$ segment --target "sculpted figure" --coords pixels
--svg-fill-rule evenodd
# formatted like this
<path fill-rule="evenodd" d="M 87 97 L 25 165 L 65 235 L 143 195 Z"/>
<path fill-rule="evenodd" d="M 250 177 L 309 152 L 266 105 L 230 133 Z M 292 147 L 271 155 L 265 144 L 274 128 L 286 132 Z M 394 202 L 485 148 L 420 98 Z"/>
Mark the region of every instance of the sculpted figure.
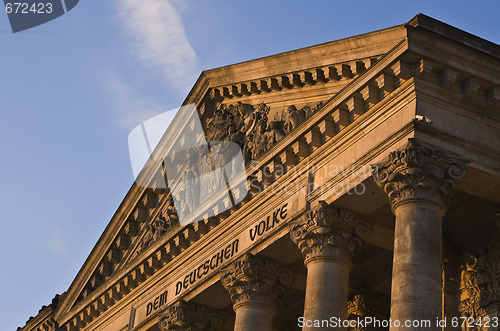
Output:
<path fill-rule="evenodd" d="M 266 149 L 268 150 L 269 149 L 275 144 L 282 139 L 285 135 L 283 128 L 282 130 L 283 125 L 281 121 L 272 121 L 269 125 L 269 131 L 265 134 L 267 134 L 267 144 Z"/>
<path fill-rule="evenodd" d="M 477 260 L 474 256 L 471 261 L 466 262 L 466 270 L 462 271 L 462 285 L 465 289 L 470 298 L 474 299 L 474 300 L 478 298 L 480 290 L 477 284 L 476 274 L 477 272 Z"/>
<path fill-rule="evenodd" d="M 267 151 L 267 147 L 268 137 L 266 133 L 267 129 L 267 121 L 264 119 L 262 119 L 259 124 L 259 130 L 257 134 L 254 138 L 255 140 L 255 144 L 252 153 L 252 158 L 255 160 Z"/>
<path fill-rule="evenodd" d="M 152 225 L 154 229 L 154 232 L 152 240 L 155 241 L 157 240 L 171 228 L 171 224 L 168 219 L 164 216 L 160 214 L 153 222 Z"/>
<path fill-rule="evenodd" d="M 245 139 L 245 143 L 243 149 L 243 153 L 245 161 L 248 165 L 252 159 L 252 156 L 253 150 L 255 147 L 254 134 L 252 133 L 250 133 L 246 135 Z"/>
<path fill-rule="evenodd" d="M 232 123 L 228 125 L 227 130 L 227 140 L 236 143 L 242 147 L 245 135 L 243 134 L 245 133 L 236 130 L 236 125 L 233 123 Z"/>
<path fill-rule="evenodd" d="M 301 109 L 304 111 L 304 118 L 306 119 L 310 117 L 312 115 L 313 111 L 310 106 L 306 106 Z"/>
<path fill-rule="evenodd" d="M 217 140 L 221 140 L 225 136 L 226 132 L 225 130 L 227 126 L 228 120 L 227 112 L 225 106 L 220 106 L 222 107 L 216 110 L 213 118 L 207 123 L 206 128 L 206 136 L 209 141 Z"/>
<path fill-rule="evenodd" d="M 294 105 L 290 105 L 288 108 L 288 113 L 287 118 L 288 116 L 287 123 L 287 129 L 286 127 L 287 132 L 290 132 L 300 125 L 305 119 L 305 113 L 304 109 L 302 109 L 298 110 Z"/>
<path fill-rule="evenodd" d="M 145 234 L 141 240 L 136 252 L 135 251 L 135 256 L 139 255 L 141 253 L 152 243 L 154 234 L 154 230 L 152 224 L 148 224 L 147 227 L 146 233 Z"/>
<path fill-rule="evenodd" d="M 186 164 L 187 164 L 182 176 L 183 183 L 184 197 L 186 211 L 190 212 L 197 202 L 200 197 L 196 195 L 199 191 L 199 179 L 196 173 L 196 159 L 194 154 L 190 150 L 186 155 L 187 160 Z"/>
<path fill-rule="evenodd" d="M 199 202 L 204 203 L 211 193 L 215 184 L 215 182 L 219 180 L 216 176 L 202 176 L 198 178 L 199 182 Z M 200 158 L 199 168 L 201 173 L 211 173 L 214 169 L 210 155 L 205 155 Z"/>

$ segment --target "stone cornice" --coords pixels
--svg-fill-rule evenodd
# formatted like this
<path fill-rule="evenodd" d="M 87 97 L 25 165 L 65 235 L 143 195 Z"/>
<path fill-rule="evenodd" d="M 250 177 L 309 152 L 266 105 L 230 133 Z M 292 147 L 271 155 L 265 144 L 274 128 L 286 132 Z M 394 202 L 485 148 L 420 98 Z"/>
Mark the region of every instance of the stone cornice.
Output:
<path fill-rule="evenodd" d="M 98 263 L 112 243 L 107 240 L 103 240 L 104 238 L 115 237 L 117 232 L 122 228 L 128 215 L 132 214 L 133 204 L 145 190 L 134 183 L 115 213 L 98 241 L 94 247 L 75 278 L 69 288 L 66 297 L 56 311 L 56 319 L 58 319 L 69 310 L 77 299 L 78 293 L 89 280 L 92 272 L 96 269 Z"/>
<path fill-rule="evenodd" d="M 35 317 L 30 317 L 26 323 L 27 324 L 20 329 L 22 330 L 54 330 L 58 326 L 57 322 L 53 318 L 53 310 L 50 305 L 42 308 Z"/>
<path fill-rule="evenodd" d="M 408 29 L 409 50 L 417 54 L 422 58 L 430 60 L 463 73 L 470 76 L 483 77 L 483 79 L 496 85 L 500 85 L 500 69 L 498 65 L 500 59 L 496 57 L 491 57 L 484 53 L 480 53 L 475 49 L 449 39 L 444 39 L 439 36 L 428 33 L 422 29 L 412 28 Z M 438 82 L 442 83 L 441 78 Z"/>
<path fill-rule="evenodd" d="M 457 181 L 463 178 L 465 175 L 468 162 L 447 156 L 444 152 L 436 149 L 419 145 L 416 141 L 412 139 L 405 148 L 390 153 L 388 160 L 379 164 L 372 166 L 374 170 L 374 180 L 388 195 L 393 210 L 400 204 L 410 200 L 426 200 L 435 202 L 445 209 L 449 201 L 451 191 Z"/>
<path fill-rule="evenodd" d="M 343 79 L 350 80 L 356 76 L 361 74 L 373 65 L 381 55 L 376 55 L 368 58 L 362 58 L 343 63 L 333 63 L 322 66 L 317 66 L 294 72 L 285 72 L 272 76 L 263 77 L 253 80 L 247 80 L 228 85 L 214 86 L 210 88 L 211 98 L 220 101 L 224 99 L 236 99 L 254 94 L 258 94 L 299 88 L 320 84 L 336 83 Z"/>
<path fill-rule="evenodd" d="M 459 43 L 465 46 L 500 59 L 500 46 L 492 42 L 479 37 L 427 16 L 422 14 L 418 14 L 407 23 L 406 26 L 417 28 L 421 30 L 423 29 L 434 33 L 440 37 L 445 38 L 454 42 Z"/>
<path fill-rule="evenodd" d="M 325 66 L 337 63 L 345 63 L 356 59 L 374 57 L 387 53 L 393 46 L 406 37 L 406 29 L 401 25 L 385 29 L 339 40 L 316 45 L 252 60 L 204 71 L 197 84 L 204 85 L 204 79 L 210 82 L 210 87 L 221 86 L 264 78 L 291 72 L 295 72 L 318 66 Z"/>
<path fill-rule="evenodd" d="M 364 239 L 370 234 L 370 224 L 356 216 L 350 211 L 345 209 L 337 209 L 329 205 L 323 201 L 319 201 L 317 207 L 313 210 L 306 211 L 301 220 L 297 221 L 290 225 L 290 235 L 293 242 L 297 245 L 303 256 L 305 265 L 317 260 L 329 260 L 344 264 L 350 268 L 352 267 L 352 261 L 355 257 L 363 243 L 362 239 Z"/>

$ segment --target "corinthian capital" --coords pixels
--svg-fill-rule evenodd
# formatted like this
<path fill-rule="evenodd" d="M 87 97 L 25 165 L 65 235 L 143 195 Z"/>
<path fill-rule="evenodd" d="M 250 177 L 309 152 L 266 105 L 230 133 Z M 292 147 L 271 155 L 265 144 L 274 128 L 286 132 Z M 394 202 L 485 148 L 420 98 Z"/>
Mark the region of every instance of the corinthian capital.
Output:
<path fill-rule="evenodd" d="M 223 322 L 223 315 L 219 312 L 210 309 L 204 306 L 191 303 L 189 303 L 181 299 L 169 306 L 159 314 L 159 326 L 162 331 L 192 331 L 215 330 L 221 327 Z"/>
<path fill-rule="evenodd" d="M 448 157 L 443 151 L 419 145 L 411 138 L 408 145 L 402 149 L 391 153 L 387 161 L 371 166 L 374 170 L 374 179 L 377 185 L 384 189 L 388 196 L 393 209 L 399 204 L 410 199 L 421 199 L 434 201 L 439 204 L 444 208 L 448 204 L 451 192 L 456 182 L 463 178 L 466 172 L 468 162 L 460 159 Z"/>
<path fill-rule="evenodd" d="M 230 294 L 235 310 L 240 306 L 246 304 L 260 304 L 269 308 L 274 311 L 274 307 L 280 304 L 281 296 L 292 282 L 295 274 L 289 269 L 278 264 L 272 260 L 260 258 L 254 256 L 250 254 L 245 254 L 242 258 L 234 262 L 222 271 L 221 278 L 222 284 Z"/>
<path fill-rule="evenodd" d="M 369 224 L 355 216 L 351 211 L 344 209 L 337 209 L 329 205 L 323 201 L 319 201 L 318 207 L 313 210 L 307 211 L 299 221 L 292 224 L 290 228 L 291 238 L 301 251 L 304 258 L 305 265 L 316 259 L 329 259 L 345 264 L 350 268 L 352 259 L 356 256 L 358 250 L 362 245 L 362 239 L 369 235 L 370 231 Z"/>

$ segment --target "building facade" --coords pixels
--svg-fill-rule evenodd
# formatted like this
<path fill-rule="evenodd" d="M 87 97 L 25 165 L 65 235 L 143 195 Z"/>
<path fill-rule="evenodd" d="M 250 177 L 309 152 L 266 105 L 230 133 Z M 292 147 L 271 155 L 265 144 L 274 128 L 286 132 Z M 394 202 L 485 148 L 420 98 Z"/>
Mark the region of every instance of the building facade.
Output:
<path fill-rule="evenodd" d="M 313 330 L 341 329 L 348 330 L 475 330 L 498 329 L 500 310 L 500 245 L 498 240 L 500 203 L 500 46 L 420 14 L 404 25 L 203 72 L 183 103 L 196 105 L 208 141 L 231 141 L 241 146 L 247 167 L 248 192 L 236 206 L 224 199 L 213 209 L 214 216 L 180 227 L 170 190 L 160 184 L 165 175 L 160 163 L 147 166 L 140 175 L 146 186 L 134 183 L 68 290 L 30 319 L 22 330 Z M 169 136 L 164 138 L 154 152 L 161 160 Z"/>

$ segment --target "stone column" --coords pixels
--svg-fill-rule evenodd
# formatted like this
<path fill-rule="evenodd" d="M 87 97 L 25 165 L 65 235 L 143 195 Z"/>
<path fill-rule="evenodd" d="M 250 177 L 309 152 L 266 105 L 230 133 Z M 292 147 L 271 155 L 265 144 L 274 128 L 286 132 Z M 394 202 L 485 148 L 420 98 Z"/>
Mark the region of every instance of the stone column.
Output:
<path fill-rule="evenodd" d="M 159 313 L 159 326 L 162 331 L 200 331 L 215 330 L 221 328 L 223 323 L 223 315 L 219 312 L 198 304 L 189 303 L 181 299 L 177 301 Z"/>
<path fill-rule="evenodd" d="M 273 317 L 276 312 L 276 306 L 280 304 L 281 295 L 285 292 L 286 286 L 291 285 L 294 276 L 292 271 L 279 265 L 272 260 L 259 258 L 249 254 L 245 254 L 241 259 L 236 261 L 222 271 L 221 279 L 223 285 L 228 291 L 231 297 L 233 304 L 233 308 L 236 314 L 234 330 L 249 330 L 272 331 Z"/>
<path fill-rule="evenodd" d="M 307 271 L 306 293 L 305 297 L 304 316 L 305 321 L 320 320 L 328 320 L 333 317 L 339 318 L 343 320 L 347 320 L 347 308 L 349 272 L 352 267 L 352 261 L 358 249 L 362 244 L 361 238 L 367 236 L 369 232 L 368 224 L 357 218 L 349 211 L 344 209 L 336 209 L 330 206 L 325 201 L 320 201 L 318 206 L 315 210 L 307 211 L 301 220 L 292 224 L 290 229 L 291 237 L 302 253 Z M 327 330 L 327 327 L 314 327 L 310 328 L 306 326 L 302 329 Z"/>
<path fill-rule="evenodd" d="M 446 209 L 454 183 L 465 175 L 466 162 L 449 157 L 441 151 L 419 145 L 412 139 L 405 148 L 391 153 L 388 160 L 378 165 L 373 165 L 375 181 L 388 195 L 392 210 L 396 217 L 393 262 L 391 302 L 391 319 L 400 321 L 431 320 L 431 327 L 424 328 L 397 326 L 393 325 L 392 330 L 438 330 L 435 321 L 442 316 L 442 226 L 441 221 Z"/>

